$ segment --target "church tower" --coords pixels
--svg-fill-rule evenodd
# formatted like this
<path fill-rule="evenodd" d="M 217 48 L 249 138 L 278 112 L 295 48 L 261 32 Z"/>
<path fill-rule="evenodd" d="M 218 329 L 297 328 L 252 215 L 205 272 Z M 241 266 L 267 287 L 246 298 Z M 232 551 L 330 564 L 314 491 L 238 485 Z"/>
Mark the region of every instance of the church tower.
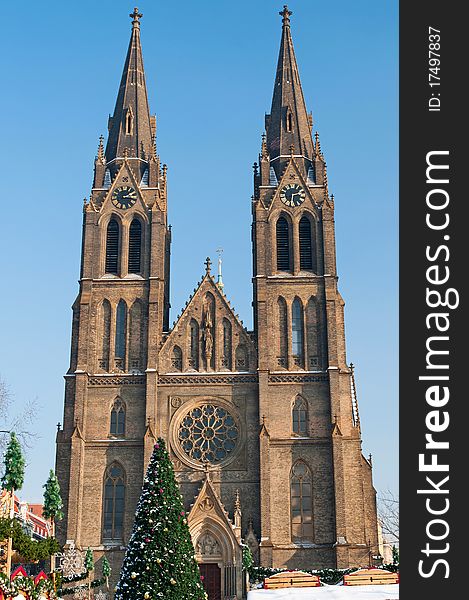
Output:
<path fill-rule="evenodd" d="M 260 504 L 262 539 L 260 546 L 260 563 L 267 566 L 299 568 L 307 564 L 339 568 L 368 563 L 370 552 L 377 554 L 377 534 L 375 496 L 371 478 L 371 462 L 362 457 L 360 425 L 351 368 L 346 363 L 344 324 L 344 303 L 337 286 L 334 227 L 334 197 L 329 194 L 326 166 L 317 131 L 313 136 L 313 116 L 307 112 L 291 36 L 290 13 L 286 5 L 282 12 L 282 35 L 270 115 L 266 116 L 259 163 L 254 165 L 254 192 L 252 206 L 254 317 L 258 353 L 260 434 Z"/>
<path fill-rule="evenodd" d="M 58 527 L 59 539 L 107 556 L 117 579 L 146 469 L 157 436 L 165 437 L 185 504 L 191 536 L 210 600 L 244 598 L 243 544 L 248 544 L 257 563 L 265 567 L 318 568 L 367 565 L 371 554 L 377 553 L 377 525 L 371 461 L 363 457 L 353 370 L 345 361 L 344 304 L 337 287 L 334 228 L 334 199 L 328 189 L 325 160 L 304 99 L 290 31 L 290 10 L 282 10 L 283 28 L 271 110 L 267 116 L 259 160 L 254 166 L 254 191 L 252 209 L 254 331 L 247 331 L 227 298 L 220 271 L 216 280 L 208 257 L 198 283 L 171 328 L 169 324 L 170 229 L 167 223 L 167 171 L 156 153 L 156 121 L 149 111 L 140 37 L 140 12 L 133 10 L 131 36 L 114 111 L 109 120 L 107 143 L 100 137 L 90 198 L 84 202 L 81 268 L 78 296 L 73 306 L 71 361 L 66 378 L 63 428 L 58 430 L 56 469 L 63 495 L 65 517 Z"/>
<path fill-rule="evenodd" d="M 106 148 L 101 137 L 94 166 L 94 176 L 90 199 L 83 203 L 83 234 L 79 294 L 73 306 L 72 342 L 70 367 L 65 377 L 66 383 L 63 429 L 57 433 L 57 470 L 64 499 L 66 519 L 61 522 L 59 532 L 62 541 L 71 540 L 79 547 L 120 549 L 132 526 L 134 509 L 141 490 L 144 466 L 152 448 L 149 432 L 148 395 L 154 402 L 158 356 L 157 351 L 169 319 L 169 260 L 170 232 L 167 221 L 166 165 L 161 168 L 156 149 L 156 121 L 149 111 L 140 37 L 140 14 L 136 8 L 131 15 L 132 23 L 131 36 L 113 115 L 109 119 Z"/>

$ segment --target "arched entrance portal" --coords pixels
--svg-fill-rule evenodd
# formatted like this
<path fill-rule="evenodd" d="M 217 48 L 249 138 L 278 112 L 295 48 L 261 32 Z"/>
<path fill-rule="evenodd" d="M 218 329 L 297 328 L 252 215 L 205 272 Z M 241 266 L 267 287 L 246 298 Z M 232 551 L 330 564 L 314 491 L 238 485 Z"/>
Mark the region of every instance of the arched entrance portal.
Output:
<path fill-rule="evenodd" d="M 196 558 L 199 564 L 201 574 L 204 578 L 204 587 L 210 600 L 223 600 L 237 597 L 237 584 L 236 551 L 230 533 L 221 524 L 207 516 L 195 529 L 192 534 L 196 553 Z"/>
<path fill-rule="evenodd" d="M 243 598 L 243 585 L 241 527 L 231 522 L 209 479 L 206 479 L 193 506 L 188 518 L 189 526 L 197 560 L 209 600 L 230 600 Z"/>

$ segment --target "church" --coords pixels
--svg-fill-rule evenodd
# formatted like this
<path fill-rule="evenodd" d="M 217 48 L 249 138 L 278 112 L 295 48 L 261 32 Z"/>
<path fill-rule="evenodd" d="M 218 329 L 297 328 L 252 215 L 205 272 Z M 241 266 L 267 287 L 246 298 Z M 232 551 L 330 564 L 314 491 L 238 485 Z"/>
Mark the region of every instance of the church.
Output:
<path fill-rule="evenodd" d="M 114 581 L 118 576 L 147 465 L 157 436 L 165 438 L 183 496 L 196 555 L 210 600 L 243 598 L 242 544 L 250 547 L 256 563 L 265 567 L 304 568 L 342 568 L 367 565 L 378 544 L 376 496 L 372 481 L 372 463 L 362 455 L 360 422 L 352 365 L 347 365 L 344 326 L 344 303 L 337 285 L 334 222 L 334 198 L 329 192 L 325 159 L 304 99 L 291 33 L 291 11 L 283 7 L 281 39 L 270 114 L 266 115 L 258 160 L 254 168 L 252 207 L 253 302 L 254 328 L 247 331 L 233 310 L 209 258 L 201 268 L 202 276 L 172 328 L 169 321 L 171 232 L 168 221 L 167 169 L 156 152 L 156 120 L 149 109 L 140 35 L 142 13 L 133 10 L 130 41 L 113 114 L 109 119 L 107 140 L 100 138 L 90 198 L 83 204 L 82 247 L 79 293 L 73 307 L 70 367 L 66 375 L 63 425 L 57 433 L 56 468 L 64 500 L 65 516 L 57 528 L 60 542 L 93 549 L 96 558 L 105 554 L 113 567 Z M 178 264 L 172 265 L 171 274 L 177 277 Z"/>

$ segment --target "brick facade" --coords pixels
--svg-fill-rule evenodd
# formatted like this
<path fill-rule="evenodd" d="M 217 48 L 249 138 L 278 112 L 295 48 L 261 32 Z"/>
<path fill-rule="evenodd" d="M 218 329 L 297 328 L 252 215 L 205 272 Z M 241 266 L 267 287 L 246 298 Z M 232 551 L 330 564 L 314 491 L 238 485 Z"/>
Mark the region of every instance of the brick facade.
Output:
<path fill-rule="evenodd" d="M 290 12 L 284 8 L 281 48 L 271 111 L 254 175 L 253 218 L 253 280 L 254 332 L 244 329 L 206 263 L 204 274 L 173 328 L 169 328 L 169 266 L 171 234 L 167 224 L 166 171 L 155 151 L 155 120 L 149 113 L 140 42 L 140 17 L 133 13 L 132 34 L 106 150 L 100 140 L 91 197 L 84 205 L 82 263 L 79 294 L 73 308 L 71 365 L 66 377 L 63 429 L 57 433 L 57 472 L 64 498 L 66 516 L 59 531 L 60 538 L 108 555 L 117 577 L 148 460 L 157 435 L 166 438 L 184 498 L 200 562 L 214 562 L 225 570 L 221 594 L 242 597 L 240 540 L 245 536 L 263 566 L 298 568 L 344 567 L 368 564 L 370 552 L 377 553 L 376 505 L 371 463 L 362 456 L 360 426 L 351 370 L 345 359 L 344 303 L 338 290 L 335 260 L 334 199 L 328 192 L 326 165 L 317 134 L 313 137 L 311 115 L 306 112 L 290 31 Z M 118 464 L 125 480 L 125 507 L 122 529 L 118 539 L 103 538 L 104 477 L 111 464 Z M 305 465 L 312 487 L 302 487 L 304 509 L 312 514 L 312 532 L 304 539 L 293 539 L 291 471 L 298 462 Z M 111 434 L 111 413 L 117 399 L 125 411 L 125 435 Z M 294 432 L 292 410 L 297 398 L 305 408 L 306 430 Z M 117 249 L 117 268 L 110 267 L 113 242 Z M 134 264 L 137 241 L 139 262 L 137 273 Z M 284 233 L 279 233 L 279 219 L 285 220 Z M 140 237 L 132 238 L 135 219 Z M 115 220 L 116 242 L 109 226 Z M 279 269 L 282 259 L 289 264 Z"/>

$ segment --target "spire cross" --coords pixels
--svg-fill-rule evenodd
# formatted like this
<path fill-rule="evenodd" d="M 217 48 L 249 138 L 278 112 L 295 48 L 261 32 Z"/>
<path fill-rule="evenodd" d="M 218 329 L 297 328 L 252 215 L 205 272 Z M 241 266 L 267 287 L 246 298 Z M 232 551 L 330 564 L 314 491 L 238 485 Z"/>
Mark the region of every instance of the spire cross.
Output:
<path fill-rule="evenodd" d="M 293 13 L 289 10 L 287 5 L 284 5 L 283 10 L 278 13 L 284 18 L 282 18 L 282 22 L 284 26 L 289 26 L 290 22 L 290 17 Z"/>
<path fill-rule="evenodd" d="M 209 274 L 210 274 L 211 266 L 211 261 L 209 257 L 207 257 L 205 263 L 204 263 L 206 267 L 206 273 Z"/>
<path fill-rule="evenodd" d="M 140 20 L 143 16 L 143 14 L 139 12 L 137 7 L 135 7 L 133 12 L 128 15 L 133 19 L 132 21 L 133 27 L 135 27 L 139 28 L 140 24 Z"/>

